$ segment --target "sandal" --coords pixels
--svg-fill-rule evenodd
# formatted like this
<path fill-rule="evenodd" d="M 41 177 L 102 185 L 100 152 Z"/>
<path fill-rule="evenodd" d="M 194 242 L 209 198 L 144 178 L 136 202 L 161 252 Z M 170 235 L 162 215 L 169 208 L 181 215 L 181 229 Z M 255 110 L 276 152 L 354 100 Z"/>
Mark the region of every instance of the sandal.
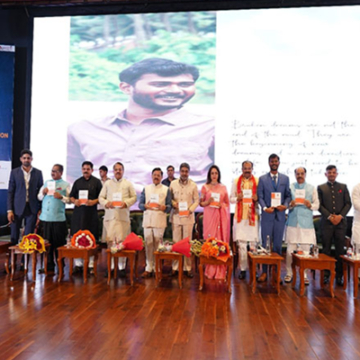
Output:
<path fill-rule="evenodd" d="M 284 278 L 285 283 L 289 283 L 292 282 L 292 276 L 288 274 L 288 276 L 287 274 Z"/>

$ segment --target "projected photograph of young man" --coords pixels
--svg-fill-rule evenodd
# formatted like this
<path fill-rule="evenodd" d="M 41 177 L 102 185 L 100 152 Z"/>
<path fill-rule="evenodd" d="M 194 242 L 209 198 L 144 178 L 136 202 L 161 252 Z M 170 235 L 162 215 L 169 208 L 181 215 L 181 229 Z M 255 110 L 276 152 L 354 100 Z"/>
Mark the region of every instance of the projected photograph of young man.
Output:
<path fill-rule="evenodd" d="M 149 52 L 148 46 L 137 49 L 143 55 L 143 59 L 125 65 L 119 64 L 118 85 L 116 92 L 121 94 L 121 101 L 126 95 L 126 102 L 119 101 L 119 112 L 92 119 L 86 119 L 70 125 L 68 129 L 67 158 L 67 179 L 72 182 L 79 174 L 79 165 L 85 160 L 93 161 L 95 168 L 104 164 L 111 168 L 116 161 L 121 161 L 125 167 L 125 176 L 134 183 L 137 192 L 142 191 L 143 186 L 151 182 L 151 170 L 158 166 L 165 168 L 168 164 L 172 164 L 176 170 L 183 161 L 189 162 L 192 170 L 192 178 L 200 186 L 205 182 L 208 169 L 214 161 L 214 141 L 215 123 L 213 106 L 215 97 L 215 34 L 212 38 L 206 31 L 190 34 L 173 30 L 166 33 L 170 40 L 158 51 Z M 185 45 L 186 48 L 193 46 L 193 53 L 186 51 L 183 56 L 179 56 L 184 50 L 176 51 Z M 171 23 L 173 27 L 178 14 L 174 14 L 174 18 Z M 178 16 L 179 24 L 184 21 L 183 16 Z M 192 40 L 194 44 L 188 45 L 187 40 Z M 211 30 L 215 33 L 215 21 Z M 160 40 L 156 37 L 149 42 Z M 165 36 L 162 31 L 159 36 Z"/>

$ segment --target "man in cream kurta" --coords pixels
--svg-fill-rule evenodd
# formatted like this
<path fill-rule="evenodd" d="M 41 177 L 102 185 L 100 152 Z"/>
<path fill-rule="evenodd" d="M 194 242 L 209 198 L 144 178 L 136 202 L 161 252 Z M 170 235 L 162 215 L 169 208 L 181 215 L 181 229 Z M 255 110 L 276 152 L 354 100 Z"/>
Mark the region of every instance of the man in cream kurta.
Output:
<path fill-rule="evenodd" d="M 115 178 L 108 181 L 106 181 L 99 195 L 99 203 L 105 207 L 104 226 L 106 229 L 106 240 L 109 248 L 113 240 L 123 241 L 130 232 L 130 207 L 137 201 L 136 193 L 133 184 L 128 180 L 123 178 L 124 171 L 124 167 L 122 163 L 116 162 L 113 168 Z M 126 258 L 118 258 L 119 262 L 120 276 L 125 276 Z M 114 266 L 112 261 L 112 268 Z"/>
<path fill-rule="evenodd" d="M 233 237 L 238 243 L 240 263 L 240 272 L 239 279 L 245 279 L 246 275 L 246 270 L 248 266 L 247 255 L 247 242 L 253 243 L 253 247 L 259 240 L 258 207 L 257 187 L 258 181 L 252 174 L 253 168 L 253 163 L 249 161 L 244 161 L 242 164 L 242 175 L 234 181 L 231 192 L 230 202 L 236 204 L 233 229 Z"/>
<path fill-rule="evenodd" d="M 352 228 L 352 236 L 351 240 L 354 247 L 357 251 L 358 252 L 360 248 L 360 184 L 357 184 L 353 189 L 351 196 L 352 200 L 352 203 L 354 207 L 354 212 Z M 360 268 L 358 275 L 360 279 Z"/>
<path fill-rule="evenodd" d="M 297 182 L 291 184 L 290 188 L 291 194 L 291 199 L 285 234 L 285 240 L 287 244 L 286 263 L 287 274 L 284 280 L 288 283 L 292 281 L 292 270 L 291 266 L 292 262 L 292 254 L 298 243 L 303 251 L 310 252 L 310 246 L 316 244 L 316 236 L 313 221 L 313 211 L 319 210 L 319 202 L 317 190 L 315 187 L 305 182 L 306 176 L 306 170 L 304 167 L 300 167 L 295 170 L 295 175 Z M 305 270 L 305 284 L 309 284 L 309 283 Z"/>
<path fill-rule="evenodd" d="M 190 166 L 186 163 L 182 163 L 180 166 L 180 178 L 172 181 L 170 187 L 172 202 L 172 209 L 170 219 L 172 224 L 173 240 L 174 242 L 178 242 L 184 238 L 188 237 L 192 239 L 193 226 L 195 222 L 194 212 L 199 203 L 199 196 L 196 183 L 189 178 Z M 184 266 L 185 274 L 190 278 L 194 277 L 191 271 L 191 258 L 185 257 Z M 173 276 L 178 269 L 178 261 L 173 261 Z"/>
<path fill-rule="evenodd" d="M 154 253 L 158 248 L 160 243 L 162 243 L 164 232 L 167 225 L 167 218 L 166 214 L 170 212 L 171 208 L 171 194 L 169 188 L 161 183 L 163 173 L 160 168 L 154 168 L 152 174 L 153 184 L 146 186 L 142 192 L 140 197 L 139 208 L 144 211 L 143 218 L 143 225 L 145 242 L 146 260 L 146 266 L 145 271 L 142 275 L 143 278 L 149 278 L 155 270 Z"/>

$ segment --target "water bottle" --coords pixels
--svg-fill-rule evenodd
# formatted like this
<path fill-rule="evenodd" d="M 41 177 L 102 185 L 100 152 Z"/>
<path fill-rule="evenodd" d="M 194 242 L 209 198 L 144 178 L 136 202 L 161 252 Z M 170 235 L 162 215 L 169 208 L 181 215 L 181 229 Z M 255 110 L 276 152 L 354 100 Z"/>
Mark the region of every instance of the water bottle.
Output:
<path fill-rule="evenodd" d="M 71 247 L 71 237 L 72 239 L 71 235 L 71 231 L 72 230 L 68 229 L 68 234 L 66 240 L 66 247 L 69 248 Z"/>
<path fill-rule="evenodd" d="M 350 259 L 353 255 L 353 251 L 351 247 L 348 247 L 346 253 L 346 254 Z"/>
<path fill-rule="evenodd" d="M 267 254 L 270 255 L 271 253 L 271 246 L 270 237 L 271 236 L 267 235 L 266 242 L 266 249 L 265 249 Z"/>
<path fill-rule="evenodd" d="M 359 244 L 356 244 L 356 250 L 355 255 L 357 260 L 359 260 L 360 258 L 360 248 Z"/>
<path fill-rule="evenodd" d="M 314 245 L 313 252 L 313 256 L 317 258 L 319 257 L 319 247 L 316 245 Z"/>

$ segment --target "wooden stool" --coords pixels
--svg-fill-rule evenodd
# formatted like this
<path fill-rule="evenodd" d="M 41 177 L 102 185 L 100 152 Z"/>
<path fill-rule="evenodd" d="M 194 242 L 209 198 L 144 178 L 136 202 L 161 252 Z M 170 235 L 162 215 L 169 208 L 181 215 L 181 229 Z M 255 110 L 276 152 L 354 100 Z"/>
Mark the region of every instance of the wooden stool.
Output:
<path fill-rule="evenodd" d="M 98 252 L 99 246 L 96 246 L 96 248 L 88 249 L 81 249 L 72 247 L 63 246 L 58 248 L 58 263 L 59 273 L 58 282 L 62 281 L 63 273 L 63 265 L 62 258 L 69 258 L 69 275 L 72 276 L 73 268 L 73 259 L 80 258 L 84 259 L 84 264 L 83 273 L 84 285 L 87 281 L 87 274 L 89 259 L 92 256 L 94 256 L 94 272 L 95 278 L 97 275 L 97 270 Z"/>
<path fill-rule="evenodd" d="M 335 266 L 336 260 L 333 258 L 324 254 L 321 254 L 317 257 L 306 257 L 302 256 L 292 253 L 292 266 L 293 278 L 292 287 L 294 288 L 296 284 L 296 266 L 300 267 L 299 268 L 300 280 L 300 296 L 303 296 L 305 291 L 304 278 L 304 273 L 305 269 L 321 270 L 321 287 L 324 288 L 324 270 L 329 270 L 331 275 L 330 280 L 330 292 L 332 297 L 334 297 L 334 288 Z"/>
<path fill-rule="evenodd" d="M 45 243 L 45 250 L 46 251 L 41 254 L 39 252 L 35 251 L 30 254 L 25 253 L 25 250 L 20 249 L 18 245 L 10 246 L 8 248 L 11 254 L 11 268 L 10 281 L 13 281 L 13 279 L 15 271 L 15 262 L 16 262 L 15 258 L 17 254 L 21 254 L 24 255 L 25 260 L 24 267 L 24 273 L 27 274 L 28 269 L 28 262 L 29 256 L 31 256 L 32 262 L 32 271 L 33 281 L 36 281 L 36 270 L 37 260 L 37 256 L 39 253 L 41 257 L 41 261 L 42 261 L 44 257 L 44 262 L 45 267 L 44 271 L 46 276 L 47 274 L 47 260 L 48 250 L 50 246 L 50 243 L 46 242 Z M 8 264 L 6 264 L 7 271 L 8 273 Z"/>
<path fill-rule="evenodd" d="M 114 261 L 114 277 L 116 280 L 117 276 L 118 262 L 118 258 L 122 258 L 124 257 L 129 259 L 130 273 L 130 281 L 132 287 L 134 283 L 133 279 L 134 277 L 134 263 L 135 265 L 135 275 L 136 279 L 138 277 L 137 266 L 138 259 L 137 255 L 137 251 L 133 250 L 125 250 L 119 251 L 115 253 L 111 253 L 111 252 L 110 248 L 106 250 L 107 254 L 108 276 L 108 285 L 109 285 L 111 278 L 111 260 L 113 257 Z"/>
<path fill-rule="evenodd" d="M 183 264 L 183 255 L 179 253 L 173 252 L 162 252 L 156 251 L 155 253 L 154 251 L 155 259 L 155 271 L 156 287 L 158 287 L 160 282 L 162 279 L 162 264 L 161 260 L 179 260 L 178 275 L 179 288 L 182 289 Z"/>
<path fill-rule="evenodd" d="M 281 270 L 281 262 L 284 258 L 274 252 L 269 255 L 255 255 L 248 251 L 248 258 L 250 278 L 249 285 L 252 286 L 252 292 L 255 293 L 256 289 L 256 268 L 258 264 L 276 265 L 272 267 L 273 276 L 272 277 L 272 283 L 274 287 L 275 285 L 279 296 L 280 294 L 280 286 L 281 276 L 280 278 Z M 277 271 L 275 273 L 275 266 Z"/>
<path fill-rule="evenodd" d="M 348 268 L 351 267 L 353 268 L 353 294 L 354 298 L 357 298 L 358 294 L 358 285 L 359 281 L 358 276 L 358 272 L 360 265 L 360 259 L 356 259 L 341 255 L 340 257 L 342 258 L 343 262 L 343 273 L 344 283 L 343 287 L 345 291 L 347 289 L 348 273 Z"/>
<path fill-rule="evenodd" d="M 204 265 L 208 265 L 225 266 L 227 267 L 227 289 L 230 294 L 231 292 L 231 279 L 233 267 L 233 256 L 231 253 L 231 255 L 226 262 L 224 262 L 213 257 L 206 258 L 208 257 L 201 255 L 200 254 L 199 259 L 200 260 L 199 267 L 200 283 L 199 288 L 200 292 L 203 288 L 204 280 Z"/>

